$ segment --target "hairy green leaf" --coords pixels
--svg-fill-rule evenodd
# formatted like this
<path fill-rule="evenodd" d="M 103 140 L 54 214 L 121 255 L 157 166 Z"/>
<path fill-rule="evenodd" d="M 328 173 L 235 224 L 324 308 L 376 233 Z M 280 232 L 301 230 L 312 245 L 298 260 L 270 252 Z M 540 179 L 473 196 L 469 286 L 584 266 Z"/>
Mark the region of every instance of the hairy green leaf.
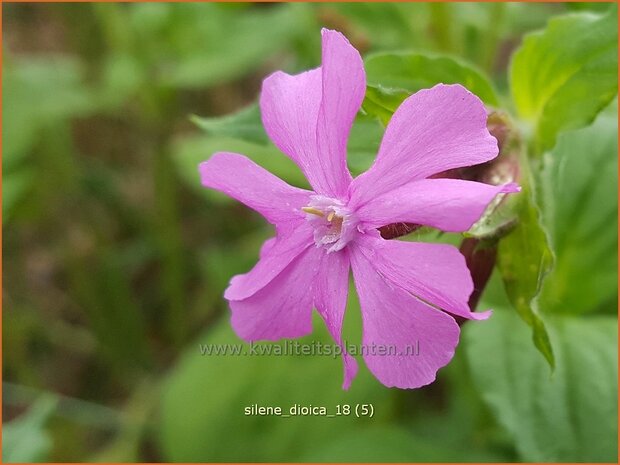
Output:
<path fill-rule="evenodd" d="M 548 327 L 556 352 L 557 367 L 551 377 L 548 368 L 527 340 L 527 329 L 513 313 L 496 307 L 496 312 L 489 321 L 481 324 L 466 325 L 464 329 L 464 345 L 475 384 L 499 421 L 513 437 L 522 461 L 533 462 L 617 462 L 617 319 L 609 317 L 581 318 L 561 316 L 549 320 Z"/>
<path fill-rule="evenodd" d="M 540 291 L 543 279 L 550 270 L 553 260 L 547 237 L 539 222 L 539 214 L 533 202 L 529 188 L 526 187 L 515 200 L 516 206 L 515 210 L 519 218 L 518 226 L 500 241 L 497 258 L 499 267 L 508 297 L 522 319 L 531 327 L 534 344 L 553 368 L 555 364 L 553 350 L 544 322 L 540 316 L 537 308 L 536 299 Z"/>
<path fill-rule="evenodd" d="M 552 19 L 545 30 L 527 36 L 521 47 L 514 55 L 511 66 L 510 77 L 513 98 L 520 116 L 529 120 L 534 126 L 537 151 L 541 152 L 552 147 L 559 132 L 566 129 L 574 129 L 589 124 L 617 93 L 618 64 L 617 59 L 618 53 L 617 8 L 613 8 L 604 16 L 588 13 L 572 14 Z"/>
<path fill-rule="evenodd" d="M 235 138 L 254 143 L 261 144 L 267 144 L 269 141 L 262 124 L 259 108 L 257 104 L 253 104 L 235 113 L 220 117 L 208 117 L 206 118 L 195 116 L 191 118 L 194 123 L 209 134 L 215 136 L 222 136 Z"/>
<path fill-rule="evenodd" d="M 561 134 L 553 151 L 545 155 L 543 171 L 538 185 L 541 193 L 542 217 L 548 229 L 556 258 L 554 269 L 545 281 L 541 298 L 541 309 L 550 312 L 577 313 L 600 310 L 615 314 L 617 310 L 617 278 L 618 174 L 617 118 L 601 115 L 594 124 L 590 127 Z"/>
<path fill-rule="evenodd" d="M 18 463 L 42 461 L 46 461 L 52 446 L 52 440 L 45 430 L 45 425 L 57 406 L 57 397 L 50 395 L 41 396 L 26 413 L 3 426 L 2 436 L 3 442 L 2 459 L 3 463 Z"/>
<path fill-rule="evenodd" d="M 378 117 L 385 123 L 401 102 L 409 95 L 421 89 L 428 88 L 440 83 L 449 84 L 461 84 L 479 97 L 486 103 L 493 106 L 498 105 L 498 99 L 492 85 L 484 75 L 472 66 L 447 56 L 412 53 L 383 53 L 372 55 L 365 60 L 365 66 L 367 74 L 368 89 L 363 108 L 368 113 Z"/>

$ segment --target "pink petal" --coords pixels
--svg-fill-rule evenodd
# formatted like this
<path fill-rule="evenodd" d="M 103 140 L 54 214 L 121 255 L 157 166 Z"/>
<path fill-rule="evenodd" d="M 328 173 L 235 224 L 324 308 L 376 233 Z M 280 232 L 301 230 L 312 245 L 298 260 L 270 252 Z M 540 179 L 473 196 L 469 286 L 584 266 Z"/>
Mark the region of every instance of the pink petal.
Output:
<path fill-rule="evenodd" d="M 355 212 L 365 228 L 374 228 L 400 222 L 420 224 L 437 228 L 444 231 L 453 232 L 461 232 L 469 230 L 474 223 L 479 220 L 486 208 L 498 194 L 518 192 L 520 188 L 514 183 L 498 186 L 470 181 L 438 178 L 420 180 L 408 184 L 370 200 Z"/>
<path fill-rule="evenodd" d="M 239 337 L 249 342 L 261 340 L 269 340 L 273 341 L 285 338 L 297 338 L 309 334 L 312 330 L 313 284 L 324 252 L 314 247 L 309 247 L 294 260 L 280 273 L 265 286 L 247 299 L 230 301 L 229 304 L 232 312 L 231 323 L 234 330 Z"/>
<path fill-rule="evenodd" d="M 361 105 L 365 92 L 365 76 L 361 57 L 341 33 L 323 29 L 322 67 L 293 76 L 278 71 L 263 81 L 260 102 L 263 124 L 274 144 L 298 164 L 317 193 L 332 197 L 343 198 L 347 195 L 351 177 L 346 164 L 346 145 L 352 122 Z"/>
<path fill-rule="evenodd" d="M 338 198 L 347 195 L 349 185 L 352 179 L 349 172 L 346 161 L 346 152 L 347 142 L 352 125 L 364 99 L 366 90 L 366 79 L 362 59 L 359 53 L 341 33 L 322 28 L 322 99 L 317 128 L 317 138 L 321 165 L 331 172 L 335 171 L 338 176 L 338 183 L 332 186 L 332 194 Z"/>
<path fill-rule="evenodd" d="M 276 146 L 298 164 L 315 191 L 324 190 L 329 187 L 331 174 L 322 172 L 319 165 L 316 134 L 318 117 L 322 95 L 322 82 L 321 69 L 319 68 L 293 76 L 280 71 L 274 73 L 264 80 L 260 97 L 261 114 L 264 127 L 267 133 Z"/>
<path fill-rule="evenodd" d="M 425 304 L 383 278 L 367 258 L 354 247 L 351 253 L 352 266 L 355 282 L 361 305 L 363 321 L 363 342 L 365 350 L 364 358 L 369 369 L 387 387 L 415 388 L 426 385 L 434 381 L 438 370 L 449 362 L 452 358 L 459 339 L 459 328 L 454 319 L 448 315 Z"/>
<path fill-rule="evenodd" d="M 469 319 L 481 320 L 490 317 L 490 311 L 474 313 L 470 311 L 468 300 L 473 290 L 473 281 L 464 257 L 457 248 L 451 245 L 400 241 L 396 240 L 384 240 L 378 234 L 374 237 L 369 235 L 361 236 L 357 241 L 357 249 L 375 268 L 382 277 L 394 285 L 412 294 L 421 300 L 450 313 Z"/>
<path fill-rule="evenodd" d="M 277 238 L 267 240 L 261 249 L 259 260 L 252 270 L 245 274 L 234 276 L 225 292 L 224 297 L 228 300 L 243 300 L 248 298 L 264 287 L 283 271 L 290 263 L 306 249 L 314 243 L 312 226 L 306 221 L 302 220 L 289 230 L 281 231 Z"/>
<path fill-rule="evenodd" d="M 430 89 L 422 90 L 412 95 L 404 101 L 394 114 L 387 127 L 375 162 L 369 170 L 355 179 L 350 188 L 352 200 L 351 206 L 361 205 L 378 196 L 403 185 L 449 169 L 479 164 L 495 157 L 498 153 L 497 140 L 491 136 L 486 127 L 487 113 L 480 99 L 460 85 L 446 85 L 440 84 Z"/>
<path fill-rule="evenodd" d="M 345 249 L 339 252 L 329 253 L 323 253 L 323 258 L 320 270 L 317 276 L 315 294 L 315 307 L 324 320 L 331 335 L 342 351 L 344 375 L 343 389 L 348 389 L 358 370 L 357 361 L 347 353 L 342 340 L 342 328 L 347 300 L 349 280 L 349 262 L 348 251 Z"/>
<path fill-rule="evenodd" d="M 266 256 L 273 247 L 277 241 L 277 237 L 272 237 L 272 238 L 265 240 L 265 241 L 262 245 L 259 252 L 259 258 L 262 258 Z"/>
<path fill-rule="evenodd" d="M 298 221 L 304 217 L 300 209 L 308 203 L 311 192 L 291 186 L 262 168 L 246 157 L 238 154 L 220 152 L 214 154 L 210 159 L 200 164 L 199 169 L 203 186 L 218 190 L 241 202 L 260 213 L 270 222 L 278 226 L 283 225 L 291 221 Z"/>

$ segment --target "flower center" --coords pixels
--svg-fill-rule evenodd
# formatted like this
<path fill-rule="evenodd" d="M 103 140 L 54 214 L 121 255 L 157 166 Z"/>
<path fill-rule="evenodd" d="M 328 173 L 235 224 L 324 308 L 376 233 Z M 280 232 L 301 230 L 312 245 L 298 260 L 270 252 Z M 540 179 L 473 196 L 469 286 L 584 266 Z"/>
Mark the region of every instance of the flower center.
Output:
<path fill-rule="evenodd" d="M 328 252 L 333 252 L 341 250 L 356 235 L 358 221 L 354 214 L 341 201 L 320 195 L 312 195 L 308 206 L 301 208 L 306 214 L 306 219 L 311 223 L 314 228 L 314 238 L 317 248 L 321 246 L 326 248 Z"/>

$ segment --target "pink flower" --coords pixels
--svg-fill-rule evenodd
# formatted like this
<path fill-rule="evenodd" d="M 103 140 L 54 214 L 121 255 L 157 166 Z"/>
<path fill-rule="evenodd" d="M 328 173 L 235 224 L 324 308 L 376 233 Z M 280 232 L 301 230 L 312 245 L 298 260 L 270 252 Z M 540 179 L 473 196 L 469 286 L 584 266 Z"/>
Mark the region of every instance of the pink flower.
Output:
<path fill-rule="evenodd" d="M 273 143 L 300 166 L 314 191 L 290 186 L 240 154 L 216 153 L 199 167 L 203 185 L 223 192 L 259 212 L 275 227 L 277 236 L 264 242 L 257 265 L 246 274 L 233 277 L 225 293 L 232 312 L 231 324 L 238 336 L 247 341 L 299 338 L 312 332 L 312 308 L 316 308 L 337 344 L 343 349 L 344 377 L 343 388 L 347 390 L 358 369 L 356 360 L 344 350 L 341 333 L 347 298 L 350 267 L 360 299 L 363 321 L 363 346 L 389 348 L 390 355 L 367 349 L 363 357 L 370 371 L 387 387 L 416 388 L 433 382 L 437 371 L 452 359 L 459 337 L 459 327 L 452 315 L 470 319 L 486 319 L 490 312 L 472 313 L 467 303 L 474 286 L 463 256 L 451 245 L 382 240 L 376 228 L 392 223 L 403 222 L 422 224 L 452 232 L 466 231 L 474 224 L 497 194 L 518 191 L 516 184 L 497 186 L 455 179 L 428 179 L 431 175 L 454 168 L 479 164 L 495 158 L 498 152 L 497 142 L 486 129 L 487 114 L 481 100 L 460 85 L 440 85 L 416 93 L 404 101 L 389 122 L 373 167 L 353 180 L 346 163 L 346 146 L 350 129 L 364 97 L 366 86 L 362 58 L 340 32 L 322 30 L 322 67 L 293 76 L 277 71 L 263 82 L 260 104 L 264 126 Z"/>

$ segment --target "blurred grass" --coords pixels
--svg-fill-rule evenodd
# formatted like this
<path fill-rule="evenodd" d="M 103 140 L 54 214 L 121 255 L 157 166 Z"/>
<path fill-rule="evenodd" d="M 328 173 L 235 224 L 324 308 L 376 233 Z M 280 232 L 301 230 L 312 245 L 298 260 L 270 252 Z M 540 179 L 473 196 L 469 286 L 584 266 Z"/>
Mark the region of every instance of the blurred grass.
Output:
<path fill-rule="evenodd" d="M 567 10 L 561 4 L 380 4 L 376 3 L 316 4 L 94 4 L 8 4 L 3 6 L 3 219 L 4 380 L 3 419 L 18 428 L 27 423 L 42 446 L 40 459 L 55 461 L 155 461 L 187 457 L 170 448 L 175 426 L 159 416 L 160 383 L 179 370 L 176 360 L 196 359 L 195 338 L 226 330 L 226 308 L 221 296 L 230 276 L 248 269 L 256 259 L 260 242 L 271 234 L 257 215 L 217 194 L 201 191 L 194 166 L 217 149 L 251 151 L 261 164 L 295 185 L 304 182 L 294 166 L 271 147 L 233 141 L 230 134 L 207 136 L 189 121 L 190 115 L 213 117 L 235 112 L 254 101 L 263 77 L 275 69 L 299 70 L 318 65 L 320 26 L 341 29 L 364 54 L 389 50 L 445 52 L 488 71 L 500 93 L 506 93 L 506 61 L 524 33 L 542 26 L 550 16 Z M 376 432 L 363 430 L 361 438 L 397 437 L 388 457 L 430 460 L 512 460 L 516 454 L 469 385 L 463 361 L 457 358 L 434 385 L 423 391 L 397 392 L 380 389 L 372 379 L 365 400 L 375 400 L 384 415 Z M 202 399 L 227 393 L 216 367 L 204 374 L 204 391 L 193 379 L 165 381 L 194 387 L 174 400 L 190 413 Z M 60 400 L 46 418 L 28 422 L 49 394 L 65 399 L 78 399 L 84 412 L 106 408 L 118 412 L 117 422 L 103 424 L 71 414 L 73 403 Z M 314 451 L 279 450 L 281 459 L 339 457 L 341 449 L 370 441 L 348 436 L 331 444 L 319 438 Z M 339 390 L 339 363 L 320 360 L 315 377 L 302 375 L 304 393 Z M 355 128 L 353 170 L 359 172 L 371 162 L 377 139 L 361 122 Z M 195 460 L 229 459 L 219 444 L 205 444 L 188 457 Z M 285 366 L 270 373 L 271 381 L 259 380 L 268 394 L 270 383 L 291 383 Z M 237 431 L 236 414 L 222 409 L 227 435 Z M 447 448 L 429 441 L 428 427 L 436 434 L 455 438 Z M 274 458 L 277 453 L 258 442 L 253 457 Z M 282 425 L 268 439 L 274 442 L 292 440 Z M 210 432 L 218 419 L 211 417 L 196 420 Z M 249 393 L 254 380 L 241 370 L 242 386 Z M 10 422 L 32 405 L 21 424 Z M 369 457 L 385 457 L 368 445 Z M 199 357 L 197 363 L 197 370 L 209 370 Z M 410 436 L 402 451 L 394 450 Z"/>

